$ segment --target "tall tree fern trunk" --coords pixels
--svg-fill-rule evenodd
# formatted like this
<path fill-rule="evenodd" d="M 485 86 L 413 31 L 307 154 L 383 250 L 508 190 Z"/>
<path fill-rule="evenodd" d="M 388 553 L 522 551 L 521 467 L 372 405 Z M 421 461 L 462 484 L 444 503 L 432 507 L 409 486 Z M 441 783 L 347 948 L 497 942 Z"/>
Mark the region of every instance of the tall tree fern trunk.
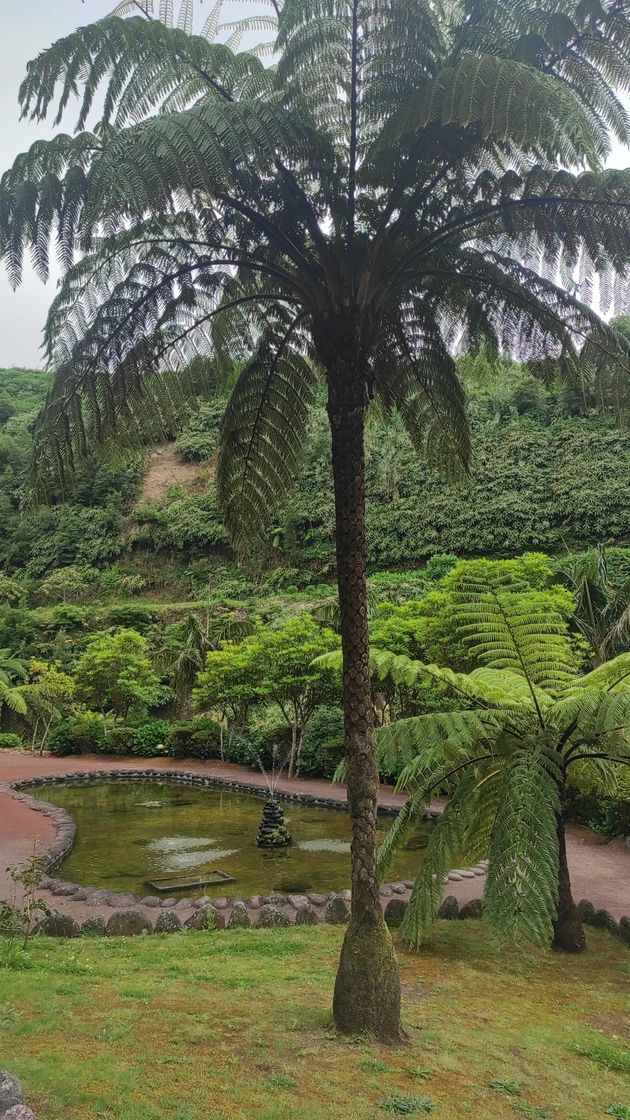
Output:
<path fill-rule="evenodd" d="M 337 1028 L 348 1035 L 369 1032 L 383 1041 L 400 1040 L 400 983 L 397 963 L 389 930 L 384 922 L 379 895 L 376 832 L 378 777 L 373 741 L 373 712 L 371 703 L 366 571 L 365 476 L 364 446 L 365 390 L 362 378 L 349 376 L 349 370 L 329 370 L 328 410 L 332 435 L 332 457 L 335 495 L 337 564 L 343 656 L 343 695 L 348 797 L 352 829 L 352 891 L 351 916 L 344 940 L 335 987 L 333 1011 Z"/>
<path fill-rule="evenodd" d="M 557 917 L 554 928 L 554 948 L 567 952 L 578 953 L 583 951 L 586 945 L 584 932 L 578 909 L 573 898 L 567 859 L 565 826 L 562 814 L 558 818 L 559 874 L 559 896 Z"/>

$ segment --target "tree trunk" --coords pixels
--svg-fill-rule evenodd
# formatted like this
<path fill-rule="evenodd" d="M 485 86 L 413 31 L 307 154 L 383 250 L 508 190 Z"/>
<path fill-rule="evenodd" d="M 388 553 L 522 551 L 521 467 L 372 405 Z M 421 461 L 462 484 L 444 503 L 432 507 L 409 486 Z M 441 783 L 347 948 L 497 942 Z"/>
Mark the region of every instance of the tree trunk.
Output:
<path fill-rule="evenodd" d="M 329 371 L 328 411 L 332 436 L 332 458 L 335 494 L 337 567 L 343 656 L 343 693 L 347 786 L 352 832 L 351 857 L 351 916 L 343 944 L 335 986 L 333 1010 L 337 1028 L 348 1036 L 367 1032 L 385 1043 L 401 1040 L 399 971 L 391 937 L 383 918 L 379 894 L 376 833 L 378 774 L 373 743 L 373 717 L 370 683 L 366 567 L 364 424 L 366 402 L 363 378 L 352 377 L 347 369 Z"/>
<path fill-rule="evenodd" d="M 297 743 L 297 727 L 295 723 L 291 723 L 291 746 L 288 770 L 288 778 L 292 779 L 294 775 L 294 770 L 296 757 Z"/>
<path fill-rule="evenodd" d="M 580 916 L 572 895 L 567 859 L 565 829 L 563 817 L 561 813 L 558 818 L 559 870 L 559 895 L 557 916 L 554 928 L 554 948 L 567 952 L 576 953 L 583 952 L 586 946 L 585 936 Z"/>

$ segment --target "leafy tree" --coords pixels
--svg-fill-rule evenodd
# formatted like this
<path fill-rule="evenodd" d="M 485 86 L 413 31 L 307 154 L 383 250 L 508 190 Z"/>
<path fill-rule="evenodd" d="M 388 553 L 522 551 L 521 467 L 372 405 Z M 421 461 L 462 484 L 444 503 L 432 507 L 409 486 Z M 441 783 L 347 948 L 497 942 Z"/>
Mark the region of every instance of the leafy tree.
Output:
<path fill-rule="evenodd" d="M 409 601 L 399 605 L 383 603 L 370 627 L 371 642 L 375 646 L 419 660 L 444 664 L 454 669 L 469 670 L 478 664 L 475 653 L 463 639 L 458 621 L 457 605 L 461 580 L 497 579 L 519 599 L 522 609 L 542 613 L 547 610 L 569 619 L 574 609 L 574 601 L 570 592 L 555 581 L 554 569 L 548 557 L 539 553 L 526 553 L 522 556 L 508 560 L 466 560 L 455 563 L 441 580 L 418 601 Z"/>
<path fill-rule="evenodd" d="M 379 749 L 386 766 L 395 761 L 403 766 L 398 785 L 410 795 L 380 850 L 379 869 L 386 876 L 394 855 L 437 789 L 449 790 L 449 801 L 430 839 L 402 927 L 403 936 L 417 948 L 431 927 L 443 889 L 444 874 L 459 860 L 490 857 L 484 915 L 504 935 L 521 932 L 536 942 L 572 952 L 582 951 L 586 941 L 572 893 L 566 854 L 564 810 L 569 781 L 585 792 L 597 789 L 610 795 L 618 787 L 625 764 L 630 766 L 630 655 L 623 654 L 583 677 L 577 677 L 566 625 L 558 614 L 532 606 L 497 577 L 488 573 L 460 579 L 457 612 L 462 635 L 483 666 L 465 674 L 380 652 L 373 655 L 379 673 L 409 682 L 426 677 L 445 683 L 468 703 L 466 710 L 424 715 L 394 723 L 379 730 Z"/>
<path fill-rule="evenodd" d="M 38 747 L 42 755 L 47 744 L 50 733 L 55 723 L 70 714 L 74 702 L 75 686 L 73 678 L 68 674 L 62 671 L 58 663 L 51 663 L 40 660 L 35 660 L 29 663 L 29 681 L 22 689 L 28 708 L 26 719 L 31 729 L 33 750 Z"/>
<path fill-rule="evenodd" d="M 24 587 L 16 580 L 0 572 L 0 602 L 4 605 L 15 606 L 23 596 L 25 591 Z"/>
<path fill-rule="evenodd" d="M 17 414 L 17 409 L 5 392 L 0 393 L 0 426 L 4 425 L 12 417 Z"/>
<path fill-rule="evenodd" d="M 95 581 L 95 576 L 91 569 L 70 565 L 58 569 L 50 573 L 41 583 L 37 591 L 38 598 L 44 602 L 56 603 L 61 602 L 79 603 L 86 600 Z"/>
<path fill-rule="evenodd" d="M 301 749 L 304 733 L 316 708 L 336 698 L 339 688 L 334 672 L 320 665 L 314 664 L 315 659 L 337 647 L 340 640 L 331 630 L 319 627 L 307 614 L 290 621 L 277 630 L 261 629 L 247 642 L 254 664 L 260 698 L 270 700 L 277 706 L 291 731 L 291 749 L 288 765 L 289 778 L 299 771 Z"/>
<path fill-rule="evenodd" d="M 193 691 L 193 699 L 197 707 L 210 712 L 216 717 L 221 727 L 227 729 L 230 740 L 245 727 L 251 708 L 260 701 L 257 687 L 256 668 L 251 659 L 247 641 L 240 642 L 226 641 L 220 649 L 207 652 L 205 667 L 198 675 L 197 686 Z M 223 755 L 223 735 L 220 748 Z"/>
<path fill-rule="evenodd" d="M 583 414 L 595 409 L 603 416 L 612 418 L 621 426 L 627 428 L 630 421 L 630 382 L 627 369 L 616 360 L 616 355 L 598 344 L 598 340 L 589 334 L 577 361 L 571 361 L 542 359 L 532 361 L 529 367 L 534 378 L 551 388 L 560 381 L 575 403 L 575 410 Z M 627 305 L 619 286 L 614 284 L 614 290 L 605 284 L 601 292 L 600 306 L 604 312 L 608 311 L 613 300 L 617 311 Z M 630 342 L 630 314 L 617 314 L 611 320 L 611 325 L 626 342 Z"/>
<path fill-rule="evenodd" d="M 592 665 L 596 666 L 627 649 L 630 642 L 630 578 L 626 578 L 620 585 L 613 584 L 609 577 L 606 550 L 601 543 L 594 552 L 571 555 L 557 564 L 557 574 L 573 592 L 576 605 L 573 616 L 574 622 L 587 641 L 592 652 Z"/>
<path fill-rule="evenodd" d="M 254 704 L 273 703 L 278 709 L 291 731 L 291 748 L 288 764 L 289 777 L 298 769 L 302 742 L 305 730 L 316 708 L 334 698 L 339 691 L 334 670 L 313 662 L 339 645 L 339 639 L 332 631 L 318 626 L 309 615 L 301 615 L 276 630 L 259 627 L 239 644 L 225 643 L 222 650 L 208 654 L 205 671 L 198 676 L 199 684 L 195 694 L 197 703 L 229 715 L 232 726 L 244 726 L 247 714 Z"/>
<path fill-rule="evenodd" d="M 58 123 L 72 94 L 79 94 L 78 134 L 36 143 L 1 179 L 0 241 L 13 283 L 20 282 L 23 250 L 31 245 L 38 272 L 46 277 L 50 236 L 67 270 L 46 327 L 46 343 L 57 372 L 36 434 L 35 493 L 56 490 L 89 448 L 168 433 L 204 388 L 197 373 L 173 374 L 188 356 L 205 351 L 243 364 L 225 415 L 218 469 L 219 495 L 238 548 L 265 544 L 275 511 L 302 464 L 308 420 L 316 386 L 325 380 L 331 433 L 344 674 L 345 733 L 352 828 L 352 909 L 336 983 L 334 1013 L 342 1031 L 372 1030 L 382 1039 L 399 1038 L 400 983 L 393 948 L 382 917 L 376 870 L 376 801 L 378 778 L 372 741 L 366 588 L 364 425 L 369 400 L 377 394 L 387 413 L 398 411 L 416 446 L 443 461 L 469 458 L 463 395 L 448 344 L 453 339 L 578 361 L 577 343 L 587 332 L 594 344 L 625 354 L 624 343 L 575 293 L 574 277 L 622 285 L 630 248 L 630 174 L 602 168 L 612 135 L 625 144 L 630 128 L 616 91 L 630 85 L 630 21 L 620 0 L 604 0 L 595 9 L 581 1 L 507 4 L 486 0 L 443 6 L 363 0 L 273 0 L 276 17 L 256 16 L 274 37 L 274 65 L 215 41 L 216 8 L 199 36 L 190 36 L 192 4 L 185 5 L 181 28 L 166 27 L 157 19 L 110 17 L 58 41 L 30 66 L 19 96 L 24 113 L 42 120 L 56 102 Z M 95 110 L 100 119 L 92 132 L 84 127 Z"/>
<path fill-rule="evenodd" d="M 121 629 L 112 633 L 107 633 L 90 642 L 76 664 L 75 673 L 77 699 L 96 711 L 103 713 L 111 712 L 126 721 L 131 709 L 152 707 L 160 697 L 159 682 L 147 653 L 147 640 L 132 629 Z"/>

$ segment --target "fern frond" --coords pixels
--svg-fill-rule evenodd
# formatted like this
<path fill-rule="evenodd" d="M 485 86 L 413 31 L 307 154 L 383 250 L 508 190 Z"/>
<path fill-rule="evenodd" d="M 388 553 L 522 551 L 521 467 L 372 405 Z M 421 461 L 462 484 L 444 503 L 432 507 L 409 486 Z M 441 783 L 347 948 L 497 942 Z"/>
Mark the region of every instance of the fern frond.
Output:
<path fill-rule="evenodd" d="M 483 137 L 512 142 L 518 149 L 531 152 L 535 157 L 558 160 L 567 167 L 585 159 L 595 168 L 608 152 L 601 134 L 573 94 L 549 76 L 513 59 L 498 58 L 494 55 L 463 54 L 454 65 L 443 69 L 404 105 L 393 122 L 394 135 L 398 137 L 425 129 L 433 123 L 442 125 L 477 126 Z"/>
<path fill-rule="evenodd" d="M 454 583 L 458 629 L 473 655 L 491 669 L 503 669 L 522 677 L 527 683 L 535 699 L 534 687 L 553 692 L 564 686 L 573 678 L 573 666 L 566 624 L 558 614 L 541 608 L 539 601 L 511 588 L 489 567 L 485 574 L 479 565 L 477 571 L 470 576 L 464 572 Z"/>
<path fill-rule="evenodd" d="M 558 842 L 557 831 L 560 806 L 558 791 L 558 778 L 543 750 L 537 751 L 520 751 L 505 765 L 502 789 L 492 833 L 489 857 L 490 861 L 485 894 L 485 916 L 491 925 L 506 937 L 515 937 L 519 932 L 535 943 L 546 946 L 551 942 L 558 901 Z"/>
<path fill-rule="evenodd" d="M 222 428 L 222 439 L 217 475 L 219 496 L 236 547 L 248 552 L 263 541 L 274 512 L 296 477 L 304 454 L 308 419 L 318 376 L 311 362 L 304 358 L 296 345 L 300 329 L 300 317 L 295 317 L 284 323 L 272 323 L 264 333 L 255 356 L 241 373 L 228 404 Z"/>
<path fill-rule="evenodd" d="M 477 782 L 477 774 L 471 773 L 462 780 L 449 801 L 431 833 L 420 871 L 415 881 L 407 910 L 400 928 L 400 935 L 411 948 L 419 949 L 432 928 L 443 892 L 446 875 L 457 863 L 470 827 L 474 810 L 474 798 L 472 794 Z"/>

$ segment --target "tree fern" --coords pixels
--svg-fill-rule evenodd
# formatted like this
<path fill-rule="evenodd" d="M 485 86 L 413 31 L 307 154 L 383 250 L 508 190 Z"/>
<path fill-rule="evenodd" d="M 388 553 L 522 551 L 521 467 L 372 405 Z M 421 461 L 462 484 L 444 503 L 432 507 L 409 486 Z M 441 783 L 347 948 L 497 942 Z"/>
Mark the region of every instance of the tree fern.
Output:
<path fill-rule="evenodd" d="M 561 873 L 561 850 L 564 845 L 563 803 L 569 782 L 588 792 L 614 793 L 630 763 L 630 655 L 624 654 L 582 677 L 572 675 L 566 635 L 560 621 L 541 613 L 530 615 L 520 596 L 480 573 L 473 581 L 456 580 L 460 628 L 474 655 L 488 664 L 467 674 L 422 664 L 381 651 L 372 651 L 373 670 L 379 679 L 389 678 L 408 684 L 428 676 L 476 703 L 472 710 L 428 714 L 396 721 L 377 730 L 377 746 L 385 766 L 399 771 L 398 789 L 408 791 L 408 800 L 382 846 L 378 865 L 384 875 L 438 789 L 451 797 L 444 826 L 429 837 L 425 863 L 416 881 L 402 933 L 417 948 L 430 929 L 441 896 L 443 876 L 458 860 L 489 858 L 485 918 L 505 937 L 521 934 L 538 944 L 549 944 L 558 934 L 559 897 L 563 897 L 562 915 L 573 906 L 568 882 Z"/>
<path fill-rule="evenodd" d="M 627 369 L 628 351 L 590 305 L 594 278 L 622 298 L 630 276 L 630 173 L 602 169 L 611 133 L 627 145 L 630 128 L 619 94 L 630 87 L 630 19 L 620 0 L 541 2 L 482 0 L 444 7 L 425 0 L 278 0 L 244 10 L 243 18 L 269 17 L 273 44 L 269 66 L 241 45 L 247 22 L 221 33 L 218 5 L 199 35 L 191 34 L 192 0 L 147 6 L 145 16 L 109 17 L 59 40 L 30 65 L 19 95 L 23 112 L 35 120 L 61 119 L 74 101 L 78 134 L 36 144 L 0 180 L 0 249 L 12 281 L 19 284 L 25 251 L 45 277 L 52 244 L 68 274 L 47 326 L 47 346 L 55 364 L 53 388 L 37 427 L 33 471 L 33 496 L 59 495 L 87 453 L 115 440 L 140 441 L 171 424 L 176 410 L 189 408 L 191 349 L 223 367 L 227 351 L 243 366 L 223 426 L 218 482 L 233 538 L 241 546 L 263 542 L 300 465 L 306 418 L 317 378 L 327 384 L 335 490 L 348 775 L 353 832 L 353 906 L 335 998 L 336 1021 L 348 1034 L 368 1028 L 387 1041 L 398 1036 L 399 979 L 378 903 L 374 824 L 376 777 L 372 746 L 365 567 L 364 422 L 372 397 L 400 414 L 417 448 L 445 466 L 469 467 L 470 444 L 464 398 L 451 352 L 457 341 L 498 346 L 530 360 L 574 357 L 585 340 Z M 568 673 L 561 632 L 548 621 L 540 644 L 524 615 L 508 634 L 502 591 L 483 592 L 469 610 L 484 623 L 480 639 L 497 679 L 436 676 L 490 707 L 524 716 L 534 710 L 539 727 Z M 434 865 L 438 873 L 468 831 L 467 806 L 456 788 Z M 154 221 L 166 238 L 128 235 Z M 584 278 L 586 299 L 578 299 L 572 277 Z M 416 672 L 392 662 L 392 672 Z"/>

